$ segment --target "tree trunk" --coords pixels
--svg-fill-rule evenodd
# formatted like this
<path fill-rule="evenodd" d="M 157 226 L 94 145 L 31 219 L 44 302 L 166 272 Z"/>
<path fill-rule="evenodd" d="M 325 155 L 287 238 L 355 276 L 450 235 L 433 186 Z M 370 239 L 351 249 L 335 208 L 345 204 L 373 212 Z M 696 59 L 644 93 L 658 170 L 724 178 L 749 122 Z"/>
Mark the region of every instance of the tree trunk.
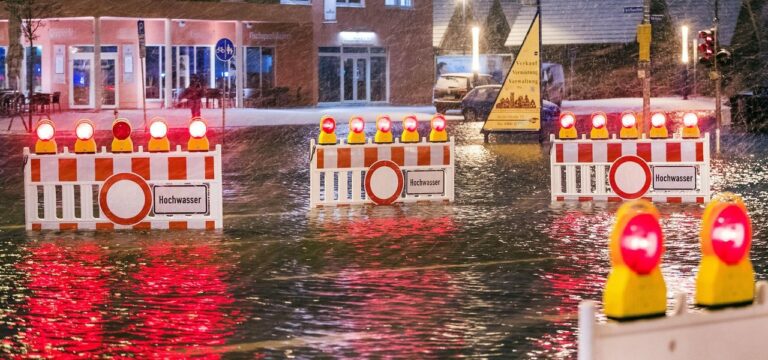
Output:
<path fill-rule="evenodd" d="M 8 72 L 8 82 L 7 86 L 15 90 L 21 90 L 20 81 L 22 61 L 23 59 L 23 48 L 21 42 L 21 25 L 20 16 L 18 12 L 18 7 L 8 7 L 10 11 L 8 30 L 9 47 L 6 59 Z"/>

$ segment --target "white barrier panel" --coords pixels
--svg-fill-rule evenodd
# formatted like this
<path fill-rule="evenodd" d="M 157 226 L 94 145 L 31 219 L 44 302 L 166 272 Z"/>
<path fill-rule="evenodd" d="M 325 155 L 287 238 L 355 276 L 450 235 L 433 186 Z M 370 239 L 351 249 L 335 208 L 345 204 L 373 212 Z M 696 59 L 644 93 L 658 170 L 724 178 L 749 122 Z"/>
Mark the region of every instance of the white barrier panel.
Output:
<path fill-rule="evenodd" d="M 756 299 L 754 305 L 738 308 L 732 308 L 696 313 L 688 313 L 684 294 L 678 294 L 675 315 L 662 318 L 619 323 L 596 323 L 596 306 L 594 301 L 583 301 L 579 307 L 579 325 L 578 356 L 579 360 L 623 359 L 652 359 L 656 360 L 675 359 L 765 359 L 768 352 L 768 344 L 765 333 L 768 328 L 768 283 L 762 281 L 757 283 Z"/>
<path fill-rule="evenodd" d="M 24 149 L 25 224 L 28 230 L 53 229 L 57 230 L 102 229 L 219 229 L 223 227 L 221 146 L 217 145 L 213 152 L 186 152 L 177 147 L 176 151 L 161 153 L 144 152 L 140 145 L 138 153 L 108 153 L 104 147 L 97 154 L 73 154 L 65 147 L 63 153 L 42 155 L 32 154 L 28 148 Z"/>
<path fill-rule="evenodd" d="M 583 138 L 576 140 L 558 140 L 551 136 L 551 198 L 553 202 L 574 200 L 579 201 L 614 201 L 619 202 L 623 199 L 643 198 L 655 202 L 690 202 L 703 203 L 709 201 L 711 196 L 710 181 L 710 156 L 709 133 L 698 139 L 684 139 L 680 138 L 623 140 L 614 138 L 609 140 L 592 140 Z"/>
<path fill-rule="evenodd" d="M 421 143 L 403 143 L 381 144 L 368 143 L 357 145 L 342 144 L 332 145 L 317 145 L 313 139 L 310 148 L 311 153 L 310 166 L 310 206 L 346 205 L 367 203 L 386 204 L 397 202 L 436 201 L 454 201 L 454 141 L 452 137 L 449 142 L 436 143 L 426 142 L 423 138 Z"/>

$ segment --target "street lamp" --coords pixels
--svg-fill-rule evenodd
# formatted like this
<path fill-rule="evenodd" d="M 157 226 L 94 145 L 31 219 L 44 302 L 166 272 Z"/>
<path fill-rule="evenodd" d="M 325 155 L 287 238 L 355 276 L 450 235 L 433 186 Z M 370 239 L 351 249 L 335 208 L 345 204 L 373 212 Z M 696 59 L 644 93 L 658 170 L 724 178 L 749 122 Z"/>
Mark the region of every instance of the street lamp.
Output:
<path fill-rule="evenodd" d="M 683 99 L 687 101 L 689 92 L 688 85 L 688 71 L 689 73 L 688 65 L 689 61 L 688 44 L 688 38 L 689 28 L 686 24 L 680 27 L 682 39 L 681 44 L 681 60 L 683 68 L 683 78 L 682 91 Z"/>
<path fill-rule="evenodd" d="M 479 52 L 479 36 L 480 30 L 479 26 L 472 26 L 472 61 L 471 66 L 473 74 L 474 80 L 477 81 L 478 75 L 480 69 Z"/>

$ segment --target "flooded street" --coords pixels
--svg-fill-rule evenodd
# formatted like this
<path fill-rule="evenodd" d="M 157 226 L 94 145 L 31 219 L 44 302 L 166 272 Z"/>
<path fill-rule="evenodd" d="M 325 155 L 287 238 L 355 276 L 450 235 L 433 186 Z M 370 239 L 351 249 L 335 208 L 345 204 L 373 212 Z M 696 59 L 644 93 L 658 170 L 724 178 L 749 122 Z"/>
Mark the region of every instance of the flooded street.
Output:
<path fill-rule="evenodd" d="M 317 134 L 317 125 L 232 129 L 224 140 L 224 230 L 219 232 L 187 231 L 105 232 L 27 232 L 23 229 L 22 146 L 29 145 L 31 136 L 7 135 L 0 137 L 0 296 L 0 357 L 29 356 L 78 357 L 201 358 L 437 358 L 454 357 L 543 358 L 576 356 L 577 304 L 583 299 L 600 299 L 609 267 L 607 238 L 618 204 L 581 203 L 551 204 L 549 190 L 549 148 L 534 142 L 482 145 L 481 123 L 449 123 L 449 134 L 456 137 L 456 203 L 309 209 L 309 140 Z M 768 135 L 726 134 L 722 156 L 712 158 L 713 192 L 730 191 L 742 194 L 753 219 L 754 234 L 752 257 L 758 280 L 768 276 Z M 670 296 L 684 290 L 692 300 L 696 269 L 700 256 L 698 241 L 703 204 L 659 204 L 667 249 L 662 266 Z M 338 135 L 346 137 L 346 125 L 341 125 Z M 420 133 L 427 134 L 427 124 L 421 124 Z"/>

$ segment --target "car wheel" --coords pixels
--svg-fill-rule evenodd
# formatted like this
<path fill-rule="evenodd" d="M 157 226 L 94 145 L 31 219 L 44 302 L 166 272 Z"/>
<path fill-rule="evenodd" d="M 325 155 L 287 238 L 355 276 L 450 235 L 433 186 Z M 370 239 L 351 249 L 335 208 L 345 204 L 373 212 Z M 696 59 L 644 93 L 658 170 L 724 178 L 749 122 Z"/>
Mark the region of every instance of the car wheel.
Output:
<path fill-rule="evenodd" d="M 465 121 L 468 121 L 472 122 L 477 121 L 477 115 L 474 109 L 469 108 L 462 111 Z"/>

